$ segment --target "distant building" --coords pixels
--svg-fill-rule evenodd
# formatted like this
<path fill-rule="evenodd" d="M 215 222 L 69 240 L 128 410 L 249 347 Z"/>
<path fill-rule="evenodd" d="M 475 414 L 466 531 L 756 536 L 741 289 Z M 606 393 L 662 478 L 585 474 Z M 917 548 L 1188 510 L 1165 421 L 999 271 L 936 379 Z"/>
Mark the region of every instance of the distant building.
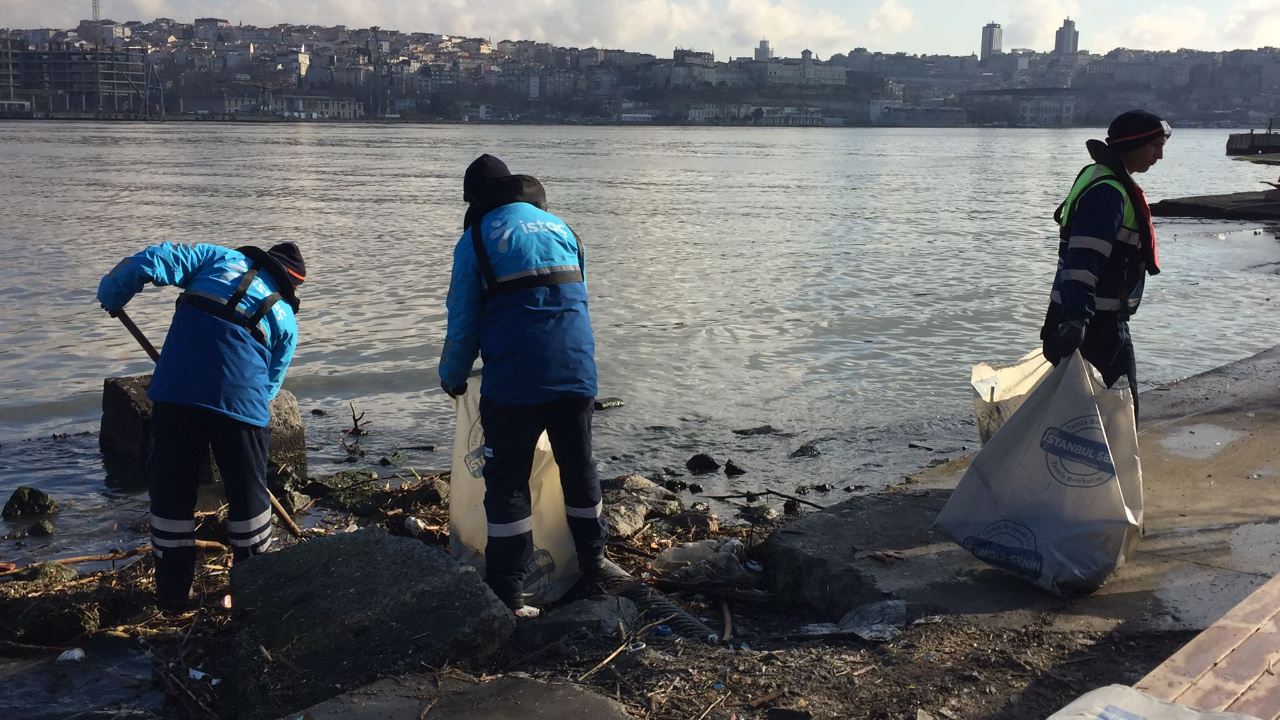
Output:
<path fill-rule="evenodd" d="M 1055 49 L 1054 53 L 1058 55 L 1073 55 L 1078 52 L 1079 34 L 1075 27 L 1075 22 L 1067 18 L 1063 23 L 1062 27 L 1056 31 Z"/>
<path fill-rule="evenodd" d="M 774 57 L 774 52 L 770 45 L 770 42 L 766 39 L 762 39 L 754 52 L 754 60 L 758 62 L 766 62 Z"/>
<path fill-rule="evenodd" d="M 707 66 L 711 66 L 715 63 L 713 54 L 708 52 L 701 52 L 688 49 L 676 48 L 673 53 L 673 60 L 677 63 L 687 63 L 695 65 Z"/>
<path fill-rule="evenodd" d="M 982 41 L 980 53 L 980 64 L 985 66 L 991 57 L 1002 53 L 1002 30 L 1001 25 L 992 22 L 983 27 L 982 32 Z"/>
<path fill-rule="evenodd" d="M 142 99 L 139 89 L 144 88 L 145 52 L 139 49 L 97 51 L 92 48 L 80 48 L 55 44 L 48 50 L 19 52 L 18 83 L 16 95 L 30 99 L 38 111 L 121 111 L 137 109 Z"/>

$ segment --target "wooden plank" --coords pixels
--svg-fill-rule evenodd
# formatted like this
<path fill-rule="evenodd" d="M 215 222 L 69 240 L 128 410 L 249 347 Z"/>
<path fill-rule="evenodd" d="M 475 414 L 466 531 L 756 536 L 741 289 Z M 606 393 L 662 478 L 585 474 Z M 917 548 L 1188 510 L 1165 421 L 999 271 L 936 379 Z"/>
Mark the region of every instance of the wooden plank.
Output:
<path fill-rule="evenodd" d="M 1260 626 L 1273 620 L 1280 611 L 1280 576 L 1276 576 L 1255 591 L 1140 681 L 1133 687 L 1168 702 L 1181 702 L 1178 698 L 1217 667 L 1233 651 L 1252 636 Z"/>
<path fill-rule="evenodd" d="M 1243 714 L 1268 720 L 1275 720 L 1280 719 L 1280 669 L 1266 671 L 1238 700 L 1226 708 L 1230 712 Z"/>
<path fill-rule="evenodd" d="M 1202 632 L 1181 649 L 1136 684 L 1134 688 L 1167 702 L 1176 702 L 1178 697 L 1229 654 L 1232 650 L 1254 633 L 1254 627 L 1219 621 Z"/>
<path fill-rule="evenodd" d="M 1280 624 L 1273 618 L 1235 648 L 1195 683 L 1177 697 L 1177 702 L 1195 708 L 1212 711 L 1224 710 L 1239 698 L 1280 659 Z"/>

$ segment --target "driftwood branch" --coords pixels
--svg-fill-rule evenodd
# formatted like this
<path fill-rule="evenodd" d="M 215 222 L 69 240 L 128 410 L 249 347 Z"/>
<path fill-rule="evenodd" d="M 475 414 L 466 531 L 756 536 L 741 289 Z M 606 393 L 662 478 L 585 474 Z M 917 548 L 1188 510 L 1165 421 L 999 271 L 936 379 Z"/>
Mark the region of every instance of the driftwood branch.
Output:
<path fill-rule="evenodd" d="M 751 501 L 765 495 L 769 495 L 796 502 L 797 503 L 807 505 L 816 509 L 822 510 L 826 507 L 792 495 L 772 490 L 767 489 L 762 491 L 725 495 L 711 495 L 703 496 L 710 499 L 721 500 L 746 499 Z"/>
<path fill-rule="evenodd" d="M 56 559 L 49 561 L 56 564 L 69 565 L 90 562 L 112 562 L 150 553 L 152 549 L 150 545 L 143 545 L 126 551 L 114 550 L 108 553 Z M 213 541 L 195 540 L 196 547 L 200 549 L 211 550 L 226 552 L 231 549 L 227 546 Z M 0 573 L 0 577 L 4 577 L 19 574 L 34 566 L 43 563 L 33 563 L 33 564 Z"/>

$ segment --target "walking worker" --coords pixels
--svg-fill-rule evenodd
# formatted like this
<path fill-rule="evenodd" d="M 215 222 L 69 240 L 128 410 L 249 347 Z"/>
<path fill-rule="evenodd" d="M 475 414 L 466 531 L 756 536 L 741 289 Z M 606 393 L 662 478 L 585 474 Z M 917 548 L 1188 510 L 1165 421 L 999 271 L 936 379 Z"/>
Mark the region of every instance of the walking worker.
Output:
<path fill-rule="evenodd" d="M 1055 365 L 1078 349 L 1084 358 L 1098 370 L 1109 388 L 1121 377 L 1127 377 L 1133 396 L 1135 420 L 1139 409 L 1134 351 L 1128 321 L 1140 304 L 1146 276 L 1160 273 L 1154 228 L 1148 203 L 1132 175 L 1146 172 L 1163 157 L 1164 146 L 1172 131 L 1168 123 L 1150 112 L 1135 110 L 1116 116 L 1109 128 L 1106 143 L 1090 139 L 1085 146 L 1095 162 L 1081 170 L 1068 196 L 1054 215 L 1060 227 L 1057 270 L 1041 335 L 1045 358 Z"/>
<path fill-rule="evenodd" d="M 439 368 L 442 389 L 455 399 L 466 391 L 466 381 L 478 353 L 484 361 L 479 408 L 485 441 L 486 580 L 499 599 L 518 614 L 525 614 L 523 584 L 533 552 L 532 517 L 529 481 L 535 445 L 545 430 L 560 470 L 568 524 L 584 576 L 594 578 L 603 566 L 607 524 L 602 514 L 601 491 L 592 450 L 591 430 L 597 379 L 581 242 L 567 224 L 547 211 L 544 187 L 532 176 L 511 174 L 502 160 L 487 154 L 476 159 L 465 171 L 463 200 L 469 204 L 464 219 L 464 232 L 456 246 L 447 303 L 448 326 Z"/>
<path fill-rule="evenodd" d="M 295 243 L 285 242 L 264 251 L 256 247 L 227 248 L 206 244 L 159 244 L 121 261 L 99 284 L 97 299 L 107 311 L 119 311 L 148 283 L 183 288 L 147 393 L 153 403 L 151 450 L 148 467 L 151 508 L 151 530 L 157 598 L 164 609 L 183 609 L 188 606 L 195 561 L 195 511 L 199 468 L 211 449 L 221 474 L 228 502 L 228 535 L 237 562 L 265 551 L 271 542 L 271 506 L 266 481 L 269 440 L 270 402 L 278 392 L 295 351 L 298 330 L 295 316 L 299 306 L 295 288 L 307 277 L 302 255 Z"/>

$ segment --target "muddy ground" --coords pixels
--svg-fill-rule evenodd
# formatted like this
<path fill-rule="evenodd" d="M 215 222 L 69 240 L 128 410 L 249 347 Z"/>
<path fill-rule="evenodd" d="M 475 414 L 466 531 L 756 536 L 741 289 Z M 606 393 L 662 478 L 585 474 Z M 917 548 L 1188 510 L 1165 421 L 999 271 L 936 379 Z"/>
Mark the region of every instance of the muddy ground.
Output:
<path fill-rule="evenodd" d="M 867 642 L 855 636 L 814 638 L 797 635 L 809 619 L 790 616 L 767 606 L 767 598 L 704 586 L 670 593 L 677 602 L 730 639 L 715 646 L 646 632 L 625 641 L 569 638 L 532 652 L 513 646 L 496 656 L 446 669 L 421 669 L 482 678 L 517 672 L 552 681 L 584 684 L 614 698 L 639 718 L 926 718 L 1016 720 L 1047 717 L 1084 692 L 1110 683 L 1133 684 L 1195 635 L 1190 632 L 1151 634 L 1051 632 L 1038 625 L 1018 630 L 994 629 L 968 618 L 932 616 L 929 608 L 909 606 L 906 628 L 889 642 Z M 0 658 L 58 653 L 95 633 L 128 639 L 152 654 L 155 688 L 167 702 L 162 713 L 119 704 L 120 717 L 229 717 L 230 684 L 211 684 L 210 678 L 226 677 L 225 659 L 232 635 L 225 599 L 231 556 L 209 544 L 198 569 L 199 609 L 181 615 L 163 614 L 152 605 L 152 561 L 146 552 L 116 561 L 116 568 L 69 579 L 46 567 L 42 579 L 0 579 Z M 308 532 L 319 535 L 375 524 L 404 535 L 404 515 L 413 514 L 429 528 L 419 536 L 425 542 L 447 546 L 447 507 L 421 503 L 421 483 L 439 480 L 438 476 L 408 483 L 403 490 L 384 489 L 363 517 L 330 507 Z M 634 574 L 645 573 L 648 561 L 669 545 L 709 537 L 739 536 L 749 548 L 764 540 L 777 520 L 762 524 L 676 531 L 655 523 L 630 540 L 612 542 L 609 557 Z M 277 529 L 282 544 L 297 542 Z"/>

